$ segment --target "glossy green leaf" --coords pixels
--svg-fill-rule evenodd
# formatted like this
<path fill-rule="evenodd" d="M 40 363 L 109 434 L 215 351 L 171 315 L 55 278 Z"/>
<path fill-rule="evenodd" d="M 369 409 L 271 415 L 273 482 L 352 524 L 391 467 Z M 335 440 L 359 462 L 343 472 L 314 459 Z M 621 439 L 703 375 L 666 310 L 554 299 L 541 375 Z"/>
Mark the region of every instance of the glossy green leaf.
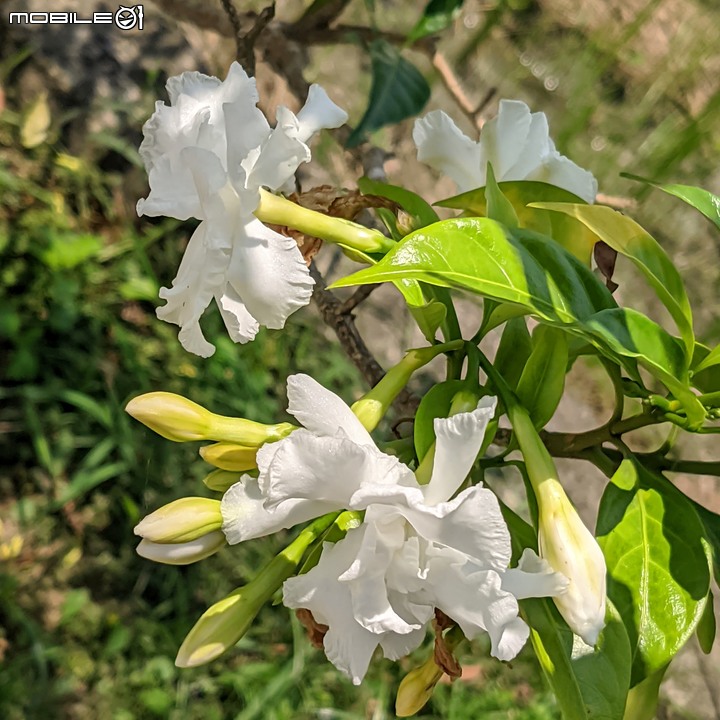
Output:
<path fill-rule="evenodd" d="M 374 266 L 355 273 L 335 283 L 333 287 L 339 287 L 404 279 L 412 279 L 443 287 L 465 290 L 500 301 L 513 303 L 550 322 L 569 323 L 590 317 L 602 309 L 617 307 L 612 296 L 590 270 L 556 243 L 545 237 L 524 229 L 508 230 L 492 219 L 472 217 L 446 220 L 410 234 Z"/>
<path fill-rule="evenodd" d="M 582 333 L 601 350 L 609 351 L 611 357 L 622 364 L 634 380 L 642 380 L 634 367 L 636 360 L 666 386 L 681 403 L 693 428 L 699 428 L 706 416 L 706 411 L 690 388 L 686 357 L 682 344 L 651 320 L 637 311 L 627 308 L 615 308 L 601 312 L 581 323 Z"/>
<path fill-rule="evenodd" d="M 493 364 L 511 388 L 516 388 L 526 363 L 532 351 L 533 346 L 526 322 L 524 318 L 512 318 L 507 323 L 503 331 Z"/>
<path fill-rule="evenodd" d="M 402 57 L 398 49 L 386 41 L 378 40 L 370 44 L 369 48 L 372 66 L 372 82 L 368 106 L 360 122 L 348 139 L 346 145 L 350 148 L 355 147 L 363 142 L 368 134 L 386 125 L 397 123 L 420 112 L 430 98 L 430 87 L 422 75 L 412 63 Z"/>
<path fill-rule="evenodd" d="M 623 618 L 630 640 L 633 657 L 632 684 L 636 684 L 665 666 L 694 632 L 702 616 L 709 588 L 710 578 L 703 526 L 691 503 L 667 481 L 657 478 L 630 459 L 623 462 L 619 471 L 625 475 L 636 473 L 635 484 L 629 489 L 623 489 L 616 483 L 609 483 L 601 500 L 598 516 L 597 537 L 606 559 L 608 570 L 608 595 Z"/>
<path fill-rule="evenodd" d="M 692 367 L 694 373 L 699 373 L 707 369 L 720 364 L 720 344 L 712 350 L 696 342 L 693 358 Z"/>
<path fill-rule="evenodd" d="M 367 177 L 363 177 L 358 180 L 358 187 L 364 195 L 374 195 L 388 199 L 396 203 L 414 219 L 416 229 L 435 223 L 439 220 L 438 215 L 428 203 L 420 196 L 402 187 L 373 180 Z"/>
<path fill-rule="evenodd" d="M 692 502 L 703 524 L 706 539 L 709 543 L 713 561 L 714 574 L 716 582 L 720 583 L 720 515 L 709 510 L 698 503 Z"/>
<path fill-rule="evenodd" d="M 419 306 L 408 304 L 408 309 L 415 320 L 424 337 L 431 343 L 435 340 L 437 331 L 445 321 L 447 314 L 447 307 L 442 303 L 432 299 L 431 301 Z"/>
<path fill-rule="evenodd" d="M 580 221 L 613 249 L 629 258 L 641 271 L 671 314 L 677 325 L 689 356 L 692 352 L 694 343 L 692 312 L 682 279 L 677 269 L 658 242 L 637 223 L 630 218 L 608 207 L 596 205 L 556 203 L 532 203 L 532 206 L 565 214 Z"/>
<path fill-rule="evenodd" d="M 423 396 L 417 411 L 414 422 L 414 440 L 417 457 L 421 461 L 436 440 L 433 424 L 435 418 L 448 417 L 453 397 L 460 391 L 468 387 L 467 380 L 450 380 L 435 385 Z"/>
<path fill-rule="evenodd" d="M 697 629 L 698 642 L 702 650 L 706 655 L 711 653 L 714 643 L 717 629 L 714 605 L 714 599 L 712 590 L 709 590 L 705 608 Z"/>
<path fill-rule="evenodd" d="M 463 0 L 429 0 L 423 12 L 422 16 L 418 22 L 408 35 L 408 43 L 413 43 L 419 39 L 430 35 L 438 33 L 450 26 L 459 12 L 463 4 Z"/>
<path fill-rule="evenodd" d="M 487 162 L 487 184 L 485 190 L 487 202 L 487 217 L 497 221 L 509 228 L 515 228 L 519 227 L 519 222 L 518 217 L 511 203 L 505 196 L 496 181 L 492 164 Z"/>
<path fill-rule="evenodd" d="M 682 200 L 696 209 L 704 215 L 720 229 L 720 197 L 719 197 L 708 191 L 698 187 L 678 184 L 663 184 L 635 175 L 627 173 L 621 173 L 621 176 L 648 184 Z"/>
<path fill-rule="evenodd" d="M 551 326 L 538 326 L 533 333 L 532 340 L 533 349 L 520 378 L 517 387 L 516 394 L 527 411 L 536 428 L 543 428 L 552 417 L 559 403 L 563 393 L 568 363 L 568 337 L 566 332 Z"/>
<path fill-rule="evenodd" d="M 551 237 L 584 263 L 589 266 L 593 248 L 599 238 L 581 222 L 571 217 L 530 206 L 530 203 L 545 202 L 582 203 L 582 199 L 566 190 L 550 184 L 534 181 L 507 181 L 498 183 L 499 189 L 512 205 L 517 215 L 520 226 Z M 464 210 L 475 215 L 488 216 L 486 190 L 484 186 L 436 203 L 439 206 Z"/>

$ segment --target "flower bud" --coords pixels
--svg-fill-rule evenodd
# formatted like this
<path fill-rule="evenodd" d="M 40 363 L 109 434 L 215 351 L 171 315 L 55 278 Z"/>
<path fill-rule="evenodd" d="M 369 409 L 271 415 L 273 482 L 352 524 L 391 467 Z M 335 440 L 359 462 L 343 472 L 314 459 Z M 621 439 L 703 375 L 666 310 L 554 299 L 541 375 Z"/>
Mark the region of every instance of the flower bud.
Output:
<path fill-rule="evenodd" d="M 241 475 L 237 472 L 228 471 L 221 469 L 217 469 L 206 476 L 203 480 L 203 482 L 208 489 L 218 492 L 224 493 L 234 484 L 240 481 Z"/>
<path fill-rule="evenodd" d="M 205 559 L 222 548 L 227 542 L 224 533 L 219 529 L 191 541 L 182 543 L 157 543 L 143 538 L 136 550 L 140 556 L 153 561 L 173 565 L 187 565 Z"/>
<path fill-rule="evenodd" d="M 212 413 L 201 406 L 179 395 L 165 392 L 152 392 L 134 398 L 126 405 L 126 411 L 133 417 L 161 436 L 175 442 L 180 442 L 205 439 L 210 428 Z"/>
<path fill-rule="evenodd" d="M 431 698 L 436 685 L 443 675 L 443 671 L 435 662 L 432 655 L 424 664 L 412 670 L 404 677 L 399 686 L 396 698 L 395 708 L 396 716 L 401 717 L 409 717 L 419 712 Z"/>
<path fill-rule="evenodd" d="M 196 540 L 208 534 L 221 529 L 222 517 L 220 509 L 221 504 L 220 500 L 197 497 L 188 497 L 179 499 L 164 506 L 147 516 L 134 528 L 135 534 L 153 543 L 184 543 Z"/>
<path fill-rule="evenodd" d="M 606 587 L 606 562 L 597 541 L 582 521 L 558 482 L 546 480 L 536 491 L 539 511 L 539 527 L 538 540 L 540 556 L 546 560 L 555 571 L 567 577 L 569 583 L 566 591 L 553 599 L 559 611 L 573 632 L 581 637 L 586 644 L 594 646 L 605 623 Z"/>
<path fill-rule="evenodd" d="M 126 411 L 149 428 L 169 440 L 179 442 L 198 440 L 213 440 L 254 447 L 258 447 L 267 442 L 274 442 L 285 437 L 296 428 L 290 423 L 268 425 L 241 418 L 234 418 L 215 414 L 182 396 L 165 392 L 154 392 L 139 396 L 130 401 L 126 407 Z"/>
<path fill-rule="evenodd" d="M 236 590 L 227 597 L 212 606 L 202 615 L 186 637 L 179 650 L 175 662 L 177 667 L 195 667 L 212 661 L 238 642 L 247 631 L 262 607 L 297 569 L 306 551 L 337 518 L 337 513 L 331 513 L 317 519 L 303 530 L 296 539 L 267 564 L 257 576 L 245 586 Z"/>
<path fill-rule="evenodd" d="M 200 448 L 200 455 L 208 463 L 225 471 L 240 472 L 258 468 L 256 458 L 258 448 L 239 445 L 231 443 L 220 442 Z"/>

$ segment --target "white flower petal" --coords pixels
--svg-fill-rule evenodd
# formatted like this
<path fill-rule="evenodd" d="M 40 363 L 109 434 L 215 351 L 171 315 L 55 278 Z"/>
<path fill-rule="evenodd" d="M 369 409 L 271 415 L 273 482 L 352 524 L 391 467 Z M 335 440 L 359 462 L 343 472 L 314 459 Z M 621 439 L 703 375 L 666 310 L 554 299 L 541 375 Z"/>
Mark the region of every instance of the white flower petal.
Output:
<path fill-rule="evenodd" d="M 179 338 L 184 348 L 188 351 L 204 357 L 212 355 L 215 347 L 206 341 L 199 326 L 199 319 L 215 294 L 224 286 L 225 274 L 229 260 L 229 239 L 223 229 L 208 221 L 202 221 L 196 230 L 190 240 L 171 288 L 161 288 L 160 297 L 166 300 L 166 304 L 155 311 L 160 319 L 179 325 L 181 329 Z"/>
<path fill-rule="evenodd" d="M 539 181 L 551 184 L 573 193 L 589 203 L 594 203 L 598 189 L 598 182 L 591 173 L 581 168 L 566 157 L 561 155 L 558 151 L 554 150 L 535 171 L 529 174 L 526 179 Z"/>
<path fill-rule="evenodd" d="M 549 128 L 546 115 L 540 111 L 530 115 L 530 124 L 526 140 L 520 156 L 512 166 L 506 169 L 501 180 L 525 179 L 540 166 L 543 161 L 554 148 L 549 135 Z"/>
<path fill-rule="evenodd" d="M 399 660 L 415 650 L 423 643 L 426 635 L 426 629 L 423 623 L 423 626 L 406 634 L 386 633 L 380 636 L 380 645 L 386 658 L 390 660 Z"/>
<path fill-rule="evenodd" d="M 507 172 L 519 159 L 526 150 L 527 140 L 531 124 L 531 115 L 530 110 L 526 104 L 520 101 L 500 100 L 498 115 L 485 123 L 481 131 L 479 143 L 480 149 L 480 166 L 484 177 L 486 173 L 487 163 L 491 163 L 497 180 L 521 179 L 507 177 Z"/>
<path fill-rule="evenodd" d="M 348 114 L 331 100 L 324 89 L 319 84 L 312 84 L 309 89 L 308 96 L 305 104 L 297 115 L 297 138 L 302 142 L 307 143 L 311 137 L 322 129 L 338 128 L 348 121 Z"/>
<path fill-rule="evenodd" d="M 359 685 L 364 677 L 375 649 L 382 637 L 368 631 L 354 620 L 349 584 L 337 580 L 348 568 L 356 557 L 366 529 L 362 526 L 348 532 L 345 538 L 334 545 L 325 544 L 319 563 L 307 573 L 285 581 L 283 588 L 283 603 L 290 608 L 305 608 L 310 610 L 317 622 L 327 625 L 329 629 L 324 638 L 324 646 L 327 657 L 335 666 L 349 677 L 355 685 Z"/>
<path fill-rule="evenodd" d="M 219 551 L 226 543 L 225 535 L 217 529 L 192 541 L 181 543 L 158 543 L 143 539 L 137 547 L 137 553 L 142 557 L 157 562 L 174 565 L 187 565 L 204 559 Z"/>
<path fill-rule="evenodd" d="M 215 298 L 231 340 L 238 343 L 246 343 L 254 339 L 259 329 L 259 324 L 250 314 L 239 296 L 230 285 L 226 285 L 225 292 L 221 295 L 216 294 Z"/>
<path fill-rule="evenodd" d="M 344 401 L 306 374 L 296 374 L 289 377 L 287 383 L 288 413 L 292 415 L 307 429 L 319 435 L 335 436 L 339 428 L 351 440 L 359 445 L 375 446 L 371 437 Z"/>
<path fill-rule="evenodd" d="M 481 164 L 481 153 L 479 145 L 462 133 L 449 116 L 442 111 L 438 110 L 429 113 L 423 118 L 416 120 L 413 131 L 413 138 L 418 150 L 418 160 L 447 175 L 457 183 L 459 193 L 485 185 L 485 166 Z"/>
<path fill-rule="evenodd" d="M 259 149 L 269 136 L 271 131 L 270 127 L 263 113 L 254 103 L 241 102 L 225 103 L 223 107 L 226 128 L 227 144 L 227 165 L 230 175 L 235 178 L 242 178 L 242 185 L 246 188 L 246 170 L 242 169 L 241 175 L 239 175 L 243 161 L 254 151 L 251 166 L 255 162 Z"/>
<path fill-rule="evenodd" d="M 301 428 L 295 431 L 288 437 L 275 443 L 266 444 L 258 451 L 257 461 L 260 472 L 259 484 L 269 508 L 289 498 L 301 498 L 326 502 L 338 510 L 346 507 L 353 492 L 364 482 L 374 477 L 377 465 L 373 462 L 375 455 L 345 438 L 319 436 Z"/>
<path fill-rule="evenodd" d="M 222 530 L 231 545 L 247 540 L 267 535 L 323 515 L 333 510 L 333 506 L 311 500 L 299 499 L 291 499 L 281 503 L 269 511 L 264 506 L 265 499 L 259 488 L 256 480 L 248 475 L 244 475 L 240 481 L 232 486 L 224 495 L 221 502 L 221 511 L 223 518 Z"/>
<path fill-rule="evenodd" d="M 541 597 L 558 596 L 565 592 L 569 583 L 568 579 L 561 574 L 554 571 L 547 561 L 543 560 L 531 548 L 526 548 L 521 557 L 517 568 L 506 570 L 502 577 L 502 589 L 512 593 L 518 600 L 533 597 Z"/>
<path fill-rule="evenodd" d="M 492 655 L 502 660 L 510 660 L 517 654 L 529 636 L 529 629 L 518 616 L 519 607 L 516 598 L 501 589 L 501 576 L 495 571 L 482 569 L 460 553 L 444 548 L 428 546 L 428 578 L 437 607 L 458 623 L 466 637 L 472 639 L 485 629 L 491 638 Z"/>
<path fill-rule="evenodd" d="M 435 418 L 434 423 L 436 447 L 431 480 L 425 489 L 425 502 L 430 505 L 449 500 L 466 478 L 476 458 L 482 444 L 487 426 L 494 414 L 497 402 L 497 398 L 485 396 L 479 401 L 477 409 L 471 412 L 460 413 L 448 418 Z"/>
<path fill-rule="evenodd" d="M 262 325 L 274 329 L 283 329 L 286 320 L 293 312 L 309 303 L 314 283 L 295 241 L 271 230 L 258 220 L 253 219 L 242 228 L 243 236 L 234 243 L 227 279 L 242 300 L 249 313 Z"/>

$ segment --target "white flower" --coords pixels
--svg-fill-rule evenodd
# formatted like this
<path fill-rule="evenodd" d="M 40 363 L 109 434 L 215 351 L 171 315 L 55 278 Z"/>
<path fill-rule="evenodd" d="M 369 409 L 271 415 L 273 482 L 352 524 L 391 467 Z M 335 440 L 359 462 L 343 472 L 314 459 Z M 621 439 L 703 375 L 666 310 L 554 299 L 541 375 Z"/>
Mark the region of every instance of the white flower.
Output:
<path fill-rule="evenodd" d="M 426 625 L 437 607 L 457 622 L 469 638 L 488 631 L 494 656 L 507 660 L 515 656 L 528 637 L 528 628 L 518 616 L 517 598 L 558 594 L 567 583 L 533 553 L 526 552 L 520 569 L 508 569 L 511 555 L 509 534 L 494 494 L 481 486 L 472 486 L 451 499 L 465 479 L 479 451 L 487 424 L 494 413 L 495 399 L 483 399 L 476 410 L 435 421 L 437 442 L 431 481 L 420 487 L 412 471 L 393 457 L 381 453 L 347 405 L 307 376 L 295 375 L 288 380 L 289 411 L 305 426 L 285 439 L 263 447 L 258 454 L 259 480 L 247 477 L 228 491 L 222 501 L 223 529 L 231 544 L 287 527 L 329 511 L 344 508 L 365 511 L 365 521 L 334 545 L 326 545 L 318 565 L 306 574 L 285 581 L 284 602 L 289 607 L 310 609 L 317 621 L 330 626 L 324 640 L 327 657 L 357 684 L 362 680 L 376 646 L 380 645 L 388 658 L 398 659 L 422 643 Z"/>
<path fill-rule="evenodd" d="M 483 126 L 478 143 L 473 141 L 461 132 L 449 116 L 438 109 L 415 121 L 413 138 L 418 150 L 418 160 L 449 176 L 457 183 L 459 193 L 485 186 L 487 164 L 491 162 L 497 182 L 531 180 L 544 182 L 568 190 L 589 203 L 594 202 L 598 187 L 594 176 L 559 153 L 549 135 L 548 123 L 544 112 L 531 113 L 526 103 L 501 99 L 498 115 Z"/>
<path fill-rule="evenodd" d="M 306 143 L 319 129 L 337 127 L 346 122 L 347 114 L 331 102 L 322 87 L 312 85 L 307 102 L 297 116 L 283 106 L 277 108 L 277 126 L 271 129 L 262 112 L 256 106 L 258 99 L 255 82 L 237 63 L 232 63 L 225 82 L 193 71 L 168 79 L 169 106 L 157 101 L 154 115 L 145 124 L 140 153 L 148 172 L 151 191 L 147 198 L 138 202 L 138 215 L 165 215 L 184 220 L 194 216 L 201 221 L 188 245 L 171 289 L 162 288 L 159 295 L 168 302 L 156 311 L 160 318 L 180 326 L 179 340 L 188 351 L 206 357 L 215 349 L 203 336 L 198 320 L 214 297 L 231 338 L 236 342 L 252 341 L 260 325 L 281 329 L 289 315 L 309 301 L 313 283 L 295 241 L 271 230 L 254 217 L 261 186 L 280 191 L 290 182 L 298 166 L 312 157 Z"/>

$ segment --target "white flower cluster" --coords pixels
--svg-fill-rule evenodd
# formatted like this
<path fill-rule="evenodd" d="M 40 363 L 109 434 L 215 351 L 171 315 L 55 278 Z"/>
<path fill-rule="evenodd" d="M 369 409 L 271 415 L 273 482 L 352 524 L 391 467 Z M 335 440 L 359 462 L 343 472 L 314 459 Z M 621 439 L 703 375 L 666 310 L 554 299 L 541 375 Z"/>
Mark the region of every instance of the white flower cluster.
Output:
<path fill-rule="evenodd" d="M 527 549 L 518 568 L 510 569 L 510 536 L 494 493 L 476 484 L 453 497 L 471 470 L 495 407 L 495 399 L 483 398 L 474 411 L 435 420 L 436 450 L 431 480 L 426 486 L 419 485 L 413 472 L 396 458 L 381 452 L 348 406 L 338 397 L 304 374 L 288 378 L 289 411 L 303 426 L 281 441 L 264 445 L 257 454 L 259 477 L 245 476 L 225 493 L 222 503 L 223 530 L 230 545 L 269 534 L 338 509 L 364 510 L 364 522 L 335 544 L 325 544 L 319 563 L 306 574 L 288 579 L 284 585 L 284 605 L 311 610 L 316 621 L 330 627 L 323 640 L 327 657 L 357 684 L 362 681 L 376 646 L 381 646 L 386 657 L 397 660 L 419 646 L 436 607 L 457 622 L 468 639 L 488 631 L 494 656 L 505 661 L 515 657 L 529 636 L 527 625 L 518 616 L 518 599 L 563 593 L 568 581 Z"/>

